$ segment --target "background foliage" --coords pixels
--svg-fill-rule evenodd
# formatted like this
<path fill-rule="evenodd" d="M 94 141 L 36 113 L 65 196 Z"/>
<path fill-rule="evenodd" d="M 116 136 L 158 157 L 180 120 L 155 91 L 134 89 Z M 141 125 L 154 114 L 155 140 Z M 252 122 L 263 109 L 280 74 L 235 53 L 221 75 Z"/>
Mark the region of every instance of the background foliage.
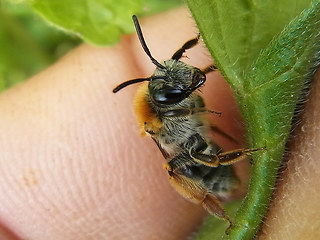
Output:
<path fill-rule="evenodd" d="M 180 0 L 90 0 L 35 0 L 31 1 L 27 0 L 0 0 L 0 91 L 28 78 L 51 64 L 84 40 L 85 41 L 95 45 L 111 45 L 118 42 L 121 34 L 126 33 L 133 32 L 134 29 L 131 18 L 132 14 L 147 15 L 153 14 L 182 4 Z"/>

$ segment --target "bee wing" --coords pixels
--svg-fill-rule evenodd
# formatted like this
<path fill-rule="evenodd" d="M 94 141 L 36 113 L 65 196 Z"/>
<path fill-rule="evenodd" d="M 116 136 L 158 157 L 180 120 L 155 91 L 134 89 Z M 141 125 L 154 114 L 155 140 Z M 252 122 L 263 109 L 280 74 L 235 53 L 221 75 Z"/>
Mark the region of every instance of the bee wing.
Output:
<path fill-rule="evenodd" d="M 162 154 L 165 159 L 168 160 L 170 159 L 170 154 L 164 149 L 162 147 L 158 141 L 154 138 L 152 136 L 152 138 L 158 147 Z"/>
<path fill-rule="evenodd" d="M 183 196 L 193 202 L 198 203 L 202 203 L 203 207 L 211 214 L 223 219 L 227 220 L 230 224 L 226 231 L 227 233 L 233 224 L 230 219 L 227 215 L 219 199 L 212 193 L 208 192 L 205 186 L 200 182 L 193 179 L 177 173 L 171 171 L 169 174 L 169 180 L 173 187 Z"/>

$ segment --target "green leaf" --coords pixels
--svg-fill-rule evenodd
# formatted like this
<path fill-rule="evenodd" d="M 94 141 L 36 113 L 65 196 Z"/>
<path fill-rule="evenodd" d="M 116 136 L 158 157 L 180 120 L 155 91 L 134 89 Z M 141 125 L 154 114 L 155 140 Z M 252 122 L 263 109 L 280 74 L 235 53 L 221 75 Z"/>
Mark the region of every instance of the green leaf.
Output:
<path fill-rule="evenodd" d="M 181 4 L 182 0 L 157 0 L 109 1 L 101 0 L 73 1 L 69 0 L 65 1 L 59 0 L 48 1 L 44 0 L 2 0 L 0 7 L 0 46 L 4 46 L 0 52 L 0 92 L 16 83 L 24 80 L 45 68 L 67 52 L 71 48 L 79 44 L 80 40 L 75 34 L 83 37 L 96 45 L 103 45 L 116 43 L 120 38 L 120 34 L 134 31 L 131 16 L 133 12 L 142 15 L 148 15 L 169 9 Z M 34 9 L 47 20 L 52 22 L 51 26 L 45 21 L 35 14 Z M 57 29 L 57 27 L 64 30 L 64 31 Z"/>
<path fill-rule="evenodd" d="M 140 15 L 151 15 L 164 11 L 171 9 L 180 5 L 182 5 L 183 1 L 184 0 L 145 0 L 143 10 L 145 11 Z"/>
<path fill-rule="evenodd" d="M 34 42 L 32 38 L 16 19 L 12 17 L 5 7 L 1 6 L 0 9 L 0 46 L 2 46 L 0 53 L 0 91 L 4 89 L 9 85 L 15 84 L 15 80 L 19 80 L 25 76 L 23 69 L 24 69 L 28 72 L 32 72 L 42 66 L 37 65 L 38 60 L 41 62 L 46 62 L 48 60 L 41 50 L 41 48 Z M 24 48 L 20 47 L 24 44 Z"/>
<path fill-rule="evenodd" d="M 292 121 L 297 104 L 301 101 L 302 91 L 306 88 L 320 62 L 320 0 L 313 1 L 312 7 L 305 10 L 290 22 L 290 18 L 294 16 L 298 10 L 298 6 L 302 8 L 307 2 L 303 1 L 271 1 L 256 3 L 255 7 L 243 0 L 229 2 L 221 1 L 189 0 L 188 3 L 202 35 L 211 53 L 226 79 L 233 88 L 246 125 L 250 147 L 260 147 L 265 146 L 266 150 L 253 154 L 252 175 L 248 193 L 239 210 L 234 221 L 234 226 L 228 236 L 224 235 L 224 239 L 253 239 L 267 210 L 285 147 L 291 128 Z M 281 12 L 285 9 L 290 17 L 285 20 Z M 209 232 L 214 231 L 214 226 L 207 226 L 205 231 Z M 213 239 L 207 235 L 198 239 Z M 290 23 L 283 29 L 286 22 Z M 276 20 L 276 24 L 270 24 Z"/>
<path fill-rule="evenodd" d="M 266 145 L 267 151 L 260 154 L 254 161 L 252 172 L 253 172 L 249 192 L 237 215 L 236 220 L 237 224 L 231 232 L 228 239 L 251 239 L 257 231 L 268 206 L 275 182 L 277 174 L 285 148 L 286 143 L 290 133 L 292 120 L 297 104 L 301 104 L 301 97 L 304 93 L 302 92 L 309 84 L 319 63 L 320 41 L 320 1 L 316 1 L 311 8 L 304 11 L 287 26 L 269 45 L 258 58 L 245 78 L 243 86 L 243 93 L 238 98 L 244 118 L 246 122 L 249 135 L 249 141 L 251 145 L 262 146 Z"/>
<path fill-rule="evenodd" d="M 195 240 L 215 240 L 217 236 L 225 232 L 225 231 L 229 225 L 230 224 L 226 221 L 222 221 L 216 217 L 214 216 L 209 216 L 204 223 L 196 237 Z M 236 212 L 240 205 L 241 201 L 233 201 L 235 202 L 226 203 L 225 205 L 225 209 L 228 213 L 230 217 L 234 217 Z"/>
<path fill-rule="evenodd" d="M 227 79 L 232 79 L 228 84 L 242 84 L 243 77 L 246 72 L 253 62 L 258 56 L 261 50 L 266 47 L 275 34 L 278 34 L 286 24 L 310 4 L 310 0 L 290 0 L 272 1 L 260 0 L 256 1 L 240 0 L 234 0 L 230 1 L 224 0 L 187 0 L 189 7 L 201 33 L 204 41 L 206 44 L 220 70 Z"/>
<path fill-rule="evenodd" d="M 32 5 L 35 10 L 43 17 L 57 26 L 64 28 L 79 35 L 87 41 L 98 45 L 102 45 L 108 43 L 113 44 L 119 41 L 121 33 L 127 33 L 131 32 L 133 28 L 131 19 L 131 15 L 141 12 L 143 0 L 119 0 L 115 2 L 114 0 L 96 0 L 92 1 L 86 0 L 33 0 Z"/>
<path fill-rule="evenodd" d="M 150 14 L 176 6 L 182 2 L 178 0 L 171 1 L 167 0 L 120 0 L 116 1 L 112 0 L 33 0 L 32 3 L 33 8 L 45 19 L 56 26 L 79 36 L 88 42 L 97 45 L 109 45 L 119 42 L 121 34 L 133 32 L 134 28 L 131 18 L 133 14 Z"/>

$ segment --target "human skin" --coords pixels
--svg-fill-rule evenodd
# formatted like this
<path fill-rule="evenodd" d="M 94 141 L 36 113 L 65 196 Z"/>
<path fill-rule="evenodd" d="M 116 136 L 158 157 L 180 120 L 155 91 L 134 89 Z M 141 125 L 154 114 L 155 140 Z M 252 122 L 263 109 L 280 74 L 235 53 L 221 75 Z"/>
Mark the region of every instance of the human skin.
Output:
<path fill-rule="evenodd" d="M 83 45 L 74 50 L 51 67 L 27 81 L 4 92 L 0 96 L 0 239 L 78 239 L 169 239 L 184 239 L 197 229 L 205 214 L 201 206 L 193 204 L 182 198 L 168 183 L 166 172 L 162 169 L 163 157 L 151 139 L 140 137 L 133 110 L 133 100 L 137 85 L 130 86 L 116 94 L 112 94 L 112 89 L 118 84 L 129 79 L 150 76 L 155 68 L 143 51 L 135 34 L 128 36 L 124 36 L 119 44 L 111 48 L 99 48 L 87 45 Z M 318 201 L 320 193 L 316 191 L 319 168 L 315 161 L 317 148 L 307 147 L 297 147 L 295 156 L 309 154 L 308 161 L 297 161 L 294 170 L 295 178 L 290 178 L 290 174 L 283 175 L 283 199 L 289 196 L 287 201 L 281 201 L 280 207 L 275 200 L 268 219 L 276 219 L 282 223 L 271 225 L 263 230 L 265 239 L 276 232 L 278 239 L 296 239 L 290 229 L 301 227 L 301 215 L 305 223 L 302 229 L 305 234 L 312 230 L 319 234 L 319 221 L 316 214 L 310 213 L 319 211 L 320 207 Z M 142 29 L 149 47 L 154 57 L 159 60 L 168 59 L 185 42 L 197 35 L 197 29 L 187 10 L 182 8 L 141 20 Z M 222 117 L 212 115 L 210 119 L 222 130 L 243 142 L 243 130 L 238 110 L 230 89 L 217 71 L 207 75 L 207 83 L 202 89 L 208 108 L 222 112 Z M 207 67 L 212 61 L 202 44 L 188 51 L 183 60 L 198 67 Z M 319 114 L 311 114 L 307 119 L 314 123 L 307 137 L 311 137 L 315 147 L 319 141 L 319 129 L 316 125 L 319 120 Z M 215 133 L 214 140 L 226 150 L 240 147 Z M 238 172 L 244 183 L 247 181 L 248 169 L 245 163 L 238 163 Z M 307 140 L 298 133 L 294 137 L 296 142 L 308 144 Z M 316 223 L 313 228 L 308 228 L 306 221 Z M 315 185 L 307 185 L 299 177 Z M 288 159 L 288 170 L 293 162 Z M 308 195 L 298 193 L 309 190 Z M 319 98 L 319 90 L 313 96 Z M 292 203 L 302 207 L 292 207 Z M 284 209 L 291 214 L 283 214 Z M 312 111 L 316 104 L 309 107 Z M 306 172 L 315 174 L 301 174 Z"/>
<path fill-rule="evenodd" d="M 291 138 L 288 144 L 287 155 L 284 160 L 284 167 L 280 174 L 272 202 L 268 213 L 260 234 L 260 239 L 269 239 L 276 240 L 289 239 L 293 240 L 306 239 L 320 239 L 320 204 L 319 179 L 320 175 L 319 158 L 320 151 L 318 147 L 320 143 L 320 72 L 318 71 L 312 84 L 311 90 L 304 109 L 301 115 L 301 121 L 291 134 Z"/>

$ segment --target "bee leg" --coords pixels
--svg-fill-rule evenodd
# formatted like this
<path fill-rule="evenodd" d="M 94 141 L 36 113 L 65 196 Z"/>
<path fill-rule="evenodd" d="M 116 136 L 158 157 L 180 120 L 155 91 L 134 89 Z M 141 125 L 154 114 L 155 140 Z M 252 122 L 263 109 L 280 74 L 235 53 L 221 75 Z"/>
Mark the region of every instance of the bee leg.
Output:
<path fill-rule="evenodd" d="M 232 223 L 230 219 L 226 214 L 224 209 L 221 204 L 218 198 L 214 195 L 208 192 L 203 184 L 196 179 L 192 178 L 193 174 L 190 174 L 189 171 L 185 169 L 185 165 L 184 167 L 177 168 L 177 164 L 171 162 L 179 161 L 179 157 L 173 159 L 164 165 L 164 167 L 168 172 L 170 184 L 183 196 L 191 201 L 195 203 L 202 203 L 203 207 L 211 214 L 223 219 L 227 220 L 229 222 L 229 226 L 226 231 L 227 234 L 229 230 L 232 226 Z M 185 173 L 189 173 L 190 177 L 186 176 Z"/>
<path fill-rule="evenodd" d="M 185 149 L 190 149 L 189 153 L 193 160 L 202 164 L 212 167 L 216 167 L 220 165 L 229 165 L 235 162 L 240 161 L 244 159 L 253 152 L 260 150 L 265 149 L 265 147 L 259 148 L 246 149 L 242 148 L 243 149 L 237 149 L 230 151 L 224 152 L 217 154 L 211 154 L 216 153 L 221 150 L 218 146 L 213 143 L 209 143 L 199 134 L 193 134 L 184 145 Z"/>
<path fill-rule="evenodd" d="M 157 140 L 156 138 L 152 137 L 152 138 L 156 144 L 163 156 L 167 161 L 170 157 L 169 153 L 164 149 L 163 149 L 161 145 Z"/>
<path fill-rule="evenodd" d="M 156 118 L 152 119 L 152 120 L 148 122 L 144 122 L 144 131 L 152 136 L 159 132 L 160 128 L 162 127 L 162 123 L 161 122 L 158 118 Z"/>
<path fill-rule="evenodd" d="M 253 152 L 265 149 L 265 147 L 261 147 L 261 148 L 242 149 L 238 149 L 221 153 L 216 156 L 220 159 L 219 160 L 220 165 L 229 165 L 234 163 L 235 162 L 240 161 L 244 159 Z"/>
<path fill-rule="evenodd" d="M 199 40 L 200 36 L 200 34 L 197 34 L 199 35 L 195 38 L 188 41 L 179 49 L 175 52 L 171 58 L 172 59 L 179 60 L 181 58 L 183 54 L 186 50 L 191 48 L 197 44 Z"/>
<path fill-rule="evenodd" d="M 210 65 L 205 68 L 201 70 L 204 74 L 206 74 L 210 72 L 214 71 L 218 69 L 213 63 L 212 65 Z"/>
<path fill-rule="evenodd" d="M 239 141 L 235 139 L 235 138 L 228 134 L 218 127 L 213 125 L 210 126 L 210 127 L 212 131 L 224 137 L 230 141 L 234 142 L 235 143 L 239 144 Z"/>
<path fill-rule="evenodd" d="M 209 155 L 201 153 L 195 153 L 191 155 L 194 159 L 194 160 L 208 166 L 215 167 L 219 165 L 230 165 L 238 161 L 244 160 L 245 158 L 253 152 L 265 149 L 263 146 L 262 148 L 258 148 L 246 149 L 243 148 L 225 152 L 219 154 L 213 155 Z"/>
<path fill-rule="evenodd" d="M 214 159 L 212 155 L 205 153 L 205 152 L 209 150 L 209 152 L 218 152 L 220 149 L 217 145 L 211 144 L 209 146 L 207 142 L 199 133 L 192 135 L 184 145 L 185 149 L 189 149 L 189 153 L 193 160 L 202 164 L 212 167 L 217 167 L 219 164 L 219 159 L 215 158 Z"/>
<path fill-rule="evenodd" d="M 214 113 L 220 115 L 221 115 L 221 112 L 219 112 L 213 111 L 203 107 L 198 107 L 200 108 L 193 108 L 192 110 L 188 109 L 175 109 L 169 110 L 165 112 L 164 112 L 162 116 L 165 117 L 169 118 L 172 117 L 184 117 L 189 116 L 193 114 L 204 113 Z"/>
<path fill-rule="evenodd" d="M 229 226 L 225 231 L 225 232 L 227 235 L 232 226 L 233 225 L 231 219 L 227 216 L 225 211 L 221 204 L 221 203 L 217 198 L 217 197 L 212 194 L 208 193 L 205 197 L 202 202 L 203 207 L 211 214 L 223 219 L 229 222 Z"/>

